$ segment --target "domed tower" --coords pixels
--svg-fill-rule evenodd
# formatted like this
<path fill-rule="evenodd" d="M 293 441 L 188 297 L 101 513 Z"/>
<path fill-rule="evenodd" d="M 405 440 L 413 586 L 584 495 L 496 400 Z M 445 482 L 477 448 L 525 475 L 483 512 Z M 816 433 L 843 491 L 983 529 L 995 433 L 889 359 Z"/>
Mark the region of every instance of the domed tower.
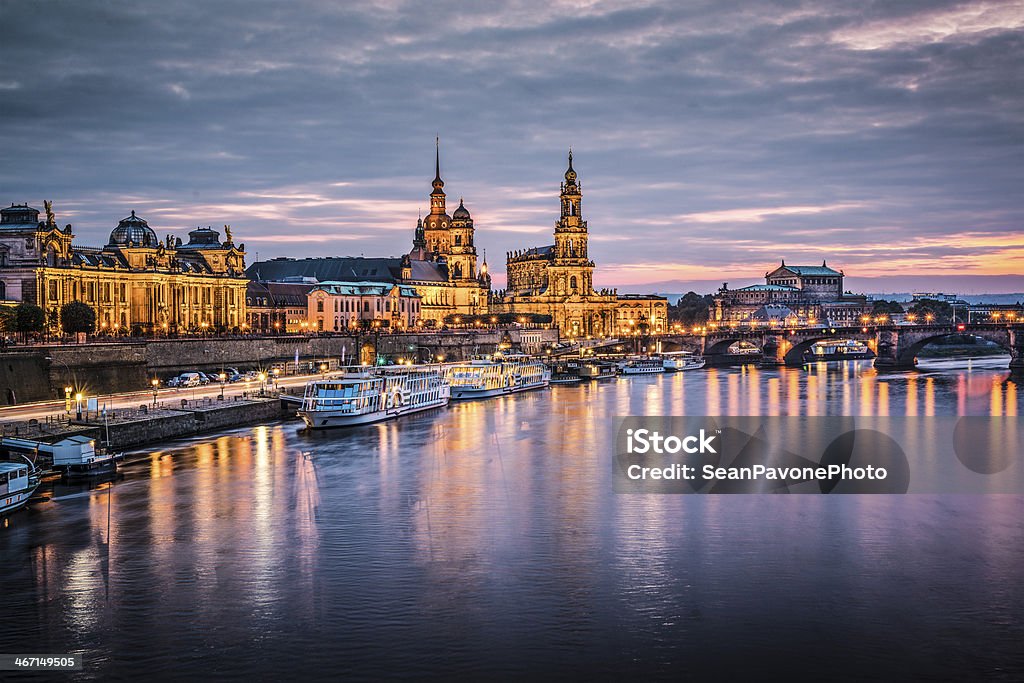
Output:
<path fill-rule="evenodd" d="M 440 176 L 439 159 L 439 137 L 436 141 L 435 160 L 435 177 L 432 182 L 432 191 L 430 195 L 430 212 L 425 218 L 423 223 L 426 248 L 433 258 L 448 254 L 450 246 L 450 235 L 449 231 L 451 219 L 446 212 L 445 203 L 444 183 Z"/>
<path fill-rule="evenodd" d="M 476 249 L 474 243 L 474 224 L 470 213 L 461 198 L 459 206 L 453 213 L 450 230 L 450 242 L 448 262 L 449 270 L 449 279 L 455 281 L 471 281 L 475 279 L 477 274 L 477 262 Z"/>
<path fill-rule="evenodd" d="M 160 242 L 155 233 L 144 219 L 137 217 L 133 209 L 131 215 L 121 220 L 109 235 L 108 247 L 151 248 L 157 248 Z"/>
<path fill-rule="evenodd" d="M 588 255 L 588 233 L 587 222 L 582 219 L 581 206 L 582 195 L 581 185 L 577 180 L 577 174 L 573 167 L 573 156 L 570 148 L 568 156 L 568 167 L 564 175 L 560 196 L 561 210 L 560 217 L 555 226 L 554 260 L 551 274 L 554 278 L 555 292 L 559 295 L 572 295 L 587 296 L 593 293 L 592 284 L 592 273 L 594 266 Z"/>

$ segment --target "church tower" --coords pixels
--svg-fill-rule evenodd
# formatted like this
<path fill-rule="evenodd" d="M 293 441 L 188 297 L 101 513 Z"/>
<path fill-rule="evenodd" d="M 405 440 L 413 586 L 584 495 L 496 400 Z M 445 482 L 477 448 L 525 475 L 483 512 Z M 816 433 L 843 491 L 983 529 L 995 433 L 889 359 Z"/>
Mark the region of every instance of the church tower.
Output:
<path fill-rule="evenodd" d="M 450 244 L 448 260 L 449 279 L 453 281 L 474 281 L 477 276 L 477 257 L 474 242 L 474 226 L 472 217 L 461 199 L 459 206 L 453 213 L 450 230 Z"/>
<path fill-rule="evenodd" d="M 430 195 L 430 212 L 423 220 L 424 237 L 427 251 L 432 259 L 449 254 L 451 244 L 449 228 L 452 220 L 446 213 L 445 202 L 444 183 L 440 176 L 439 155 L 439 139 L 436 139 L 435 162 L 435 177 L 432 182 L 432 191 Z"/>
<path fill-rule="evenodd" d="M 587 222 L 582 219 L 581 208 L 582 193 L 573 164 L 572 150 L 568 156 L 568 165 L 561 188 L 560 200 L 561 206 L 560 218 L 555 225 L 555 239 L 553 259 L 549 275 L 549 286 L 553 285 L 556 294 L 563 296 L 588 296 L 593 294 L 592 275 L 594 264 L 588 257 L 588 237 Z"/>

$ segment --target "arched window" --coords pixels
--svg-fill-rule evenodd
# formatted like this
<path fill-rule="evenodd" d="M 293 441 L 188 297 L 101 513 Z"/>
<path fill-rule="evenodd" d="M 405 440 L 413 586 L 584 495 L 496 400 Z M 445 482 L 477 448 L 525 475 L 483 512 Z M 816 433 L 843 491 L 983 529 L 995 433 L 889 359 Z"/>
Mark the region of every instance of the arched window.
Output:
<path fill-rule="evenodd" d="M 454 238 L 454 245 L 457 246 L 461 246 L 462 244 L 462 238 L 461 234 L 456 234 Z"/>
<path fill-rule="evenodd" d="M 462 278 L 462 268 L 460 263 L 456 263 L 454 266 L 453 272 L 455 278 Z"/>
<path fill-rule="evenodd" d="M 324 312 L 324 303 L 322 299 L 317 301 L 317 312 Z"/>
<path fill-rule="evenodd" d="M 570 289 L 575 292 L 578 288 L 578 284 L 577 277 L 573 275 L 570 279 Z"/>

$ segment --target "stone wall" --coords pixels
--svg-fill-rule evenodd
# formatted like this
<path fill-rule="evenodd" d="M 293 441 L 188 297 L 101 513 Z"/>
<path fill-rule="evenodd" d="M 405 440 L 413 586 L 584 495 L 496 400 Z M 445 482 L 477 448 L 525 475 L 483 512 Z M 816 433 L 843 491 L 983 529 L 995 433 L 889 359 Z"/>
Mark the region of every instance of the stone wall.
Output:
<path fill-rule="evenodd" d="M 49 363 L 38 354 L 32 353 L 8 352 L 0 354 L 0 405 L 7 405 L 44 400 L 52 397 L 50 392 Z"/>
<path fill-rule="evenodd" d="M 187 406 L 180 409 L 162 410 L 147 417 L 141 417 L 127 421 L 114 421 L 105 426 L 98 423 L 76 423 L 86 425 L 94 429 L 98 438 L 109 439 L 111 449 L 122 449 L 235 427 L 274 420 L 293 414 L 294 410 L 286 410 L 279 399 L 269 398 L 256 400 L 231 402 L 188 402 Z"/>
<path fill-rule="evenodd" d="M 195 370 L 217 372 L 228 366 L 243 370 L 266 368 L 296 359 L 315 363 L 328 359 L 340 360 L 343 353 L 347 363 L 360 363 L 360 350 L 364 357 L 379 354 L 394 360 L 401 358 L 424 361 L 443 356 L 447 361 L 462 360 L 477 354 L 491 354 L 502 342 L 511 343 L 513 350 L 538 351 L 544 345 L 558 340 L 557 330 L 511 330 L 405 334 L 366 334 L 347 336 L 268 336 L 264 337 L 160 339 L 106 343 L 71 344 L 60 346 L 26 347 L 0 354 L 0 405 L 63 398 L 65 385 L 95 395 L 148 388 L 151 377 L 165 380 L 182 372 Z"/>

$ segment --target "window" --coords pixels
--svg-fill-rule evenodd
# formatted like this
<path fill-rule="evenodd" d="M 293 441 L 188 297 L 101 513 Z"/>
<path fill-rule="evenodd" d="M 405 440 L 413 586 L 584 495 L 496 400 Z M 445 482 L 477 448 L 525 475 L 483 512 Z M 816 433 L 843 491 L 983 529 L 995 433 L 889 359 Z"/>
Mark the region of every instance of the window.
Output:
<path fill-rule="evenodd" d="M 317 312 L 321 312 L 321 314 L 324 310 L 324 306 L 323 301 L 322 299 L 317 301 Z"/>

